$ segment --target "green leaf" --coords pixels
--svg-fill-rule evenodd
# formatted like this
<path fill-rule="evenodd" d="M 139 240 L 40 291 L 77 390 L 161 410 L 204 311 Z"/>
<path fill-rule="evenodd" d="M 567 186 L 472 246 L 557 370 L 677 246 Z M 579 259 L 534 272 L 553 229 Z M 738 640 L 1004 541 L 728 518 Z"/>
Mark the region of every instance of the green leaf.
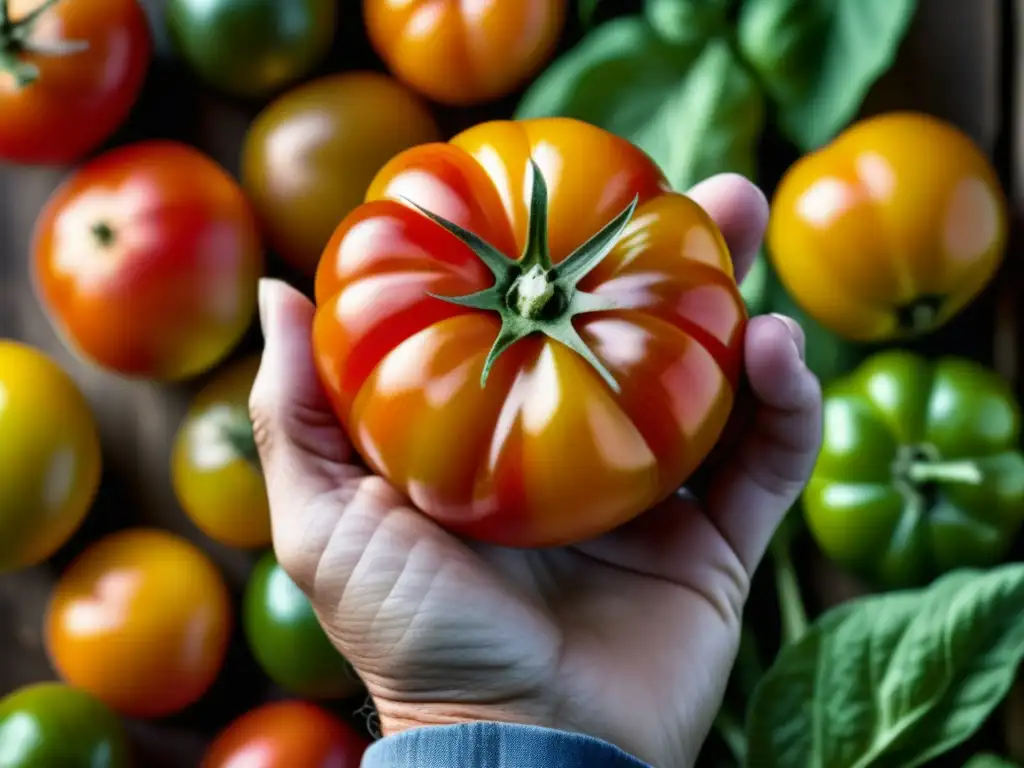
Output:
<path fill-rule="evenodd" d="M 855 116 L 871 86 L 892 64 L 916 8 L 916 0 L 745 0 L 738 19 L 738 39 L 741 53 L 757 72 L 761 82 L 777 103 L 779 125 L 783 132 L 805 152 L 830 141 Z"/>
<path fill-rule="evenodd" d="M 644 13 L 655 32 L 668 42 L 688 46 L 698 46 L 704 41 L 715 36 L 727 34 L 729 29 L 729 13 L 736 0 L 645 0 Z"/>
<path fill-rule="evenodd" d="M 848 602 L 822 616 L 799 642 L 783 649 L 753 695 L 748 716 L 749 765 L 759 768 L 916 768 L 971 738 L 1007 694 L 1024 653 L 1024 564 L 1015 563 L 986 571 L 962 570 L 944 576 L 927 588 L 871 596 Z"/>
<path fill-rule="evenodd" d="M 642 17 L 619 17 L 600 26 L 541 75 L 525 95 L 516 112 L 516 117 L 563 116 L 580 119 L 604 128 L 635 143 L 656 161 L 676 190 L 685 190 L 709 175 L 729 170 L 753 176 L 755 163 L 754 148 L 763 126 L 763 99 L 753 79 L 724 40 L 716 38 L 701 46 L 670 45 L 660 38 Z"/>
<path fill-rule="evenodd" d="M 1016 768 L 1015 764 L 1000 756 L 989 753 L 983 753 L 973 756 L 964 766 L 964 768 Z"/>
<path fill-rule="evenodd" d="M 585 27 L 589 27 L 593 20 L 599 1 L 600 0 L 579 0 L 578 5 L 578 17 L 581 23 Z"/>

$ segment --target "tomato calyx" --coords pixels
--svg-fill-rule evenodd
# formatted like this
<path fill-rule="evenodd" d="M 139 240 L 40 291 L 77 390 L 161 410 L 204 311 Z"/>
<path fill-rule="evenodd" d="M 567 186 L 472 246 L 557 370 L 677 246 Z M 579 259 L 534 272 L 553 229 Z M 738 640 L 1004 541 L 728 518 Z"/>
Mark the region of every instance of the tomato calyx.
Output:
<path fill-rule="evenodd" d="M 970 485 L 977 485 L 983 482 L 984 477 L 976 462 L 969 460 L 959 460 L 947 461 L 942 458 L 938 450 L 932 445 L 925 443 L 918 445 L 906 445 L 899 448 L 891 467 L 894 486 L 914 509 L 923 514 L 934 505 L 937 484 L 959 483 Z"/>
<path fill-rule="evenodd" d="M 934 295 L 924 295 L 906 306 L 900 307 L 897 311 L 897 322 L 900 328 L 914 335 L 918 335 L 929 331 L 934 327 L 940 311 L 945 300 L 944 296 Z"/>
<path fill-rule="evenodd" d="M 545 179 L 536 163 L 530 159 L 531 189 L 527 241 L 519 260 L 511 259 L 483 239 L 405 198 L 404 201 L 463 242 L 492 273 L 495 279 L 494 286 L 465 296 L 448 296 L 430 293 L 432 297 L 457 305 L 497 313 L 501 320 L 501 328 L 483 366 L 480 384 L 484 387 L 495 360 L 514 343 L 535 333 L 540 333 L 567 346 L 586 360 L 615 393 L 621 390 L 613 376 L 589 348 L 571 322 L 578 315 L 615 309 L 614 303 L 604 297 L 579 290 L 577 284 L 606 257 L 620 238 L 638 203 L 638 196 L 606 225 L 557 265 L 552 264 L 548 243 L 548 191 Z"/>
<path fill-rule="evenodd" d="M 24 88 L 35 82 L 39 76 L 39 68 L 33 63 L 23 60 L 22 55 L 26 53 L 45 56 L 64 56 L 82 52 L 89 48 L 89 42 L 82 40 L 67 40 L 54 44 L 42 44 L 32 39 L 35 27 L 42 16 L 62 0 L 46 0 L 31 12 L 16 22 L 10 18 L 8 0 L 0 0 L 0 73 L 6 72 L 12 77 L 18 88 Z"/>

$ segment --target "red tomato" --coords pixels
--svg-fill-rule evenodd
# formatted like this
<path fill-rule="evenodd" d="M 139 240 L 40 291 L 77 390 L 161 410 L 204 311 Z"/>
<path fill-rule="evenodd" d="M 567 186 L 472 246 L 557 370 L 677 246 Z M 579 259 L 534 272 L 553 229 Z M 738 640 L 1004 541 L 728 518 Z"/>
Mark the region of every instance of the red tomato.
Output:
<path fill-rule="evenodd" d="M 366 200 L 339 226 L 318 268 L 313 339 L 319 373 L 336 411 L 365 460 L 432 518 L 467 536 L 506 545 L 543 546 L 582 540 L 624 523 L 678 488 L 714 446 L 731 410 L 740 369 L 746 315 L 725 242 L 710 217 L 688 197 L 673 193 L 652 160 L 631 144 L 594 126 L 566 118 L 480 124 L 445 144 L 424 145 L 399 154 L 375 177 Z M 490 243 L 491 268 L 482 263 L 483 244 L 472 248 L 429 216 L 441 216 Z M 531 157 L 549 190 L 531 201 Z M 492 346 L 500 353 L 480 384 Z M 604 249 L 586 242 L 600 230 Z M 476 293 L 464 307 L 449 299 Z"/>
<path fill-rule="evenodd" d="M 503 0 L 469 3 L 459 0 L 433 0 L 429 2 L 410 2 L 406 0 L 364 0 L 364 14 L 371 43 L 392 72 L 411 87 L 438 102 L 454 105 L 472 105 L 505 96 L 524 84 L 553 54 L 565 23 L 567 0 Z"/>
<path fill-rule="evenodd" d="M 159 717 L 174 714 L 199 699 L 214 681 L 222 666 L 231 630 L 231 606 L 227 589 L 217 569 L 197 547 L 177 536 L 160 530 L 134 529 L 110 535 L 90 547 L 71 564 L 54 589 L 45 620 L 46 651 L 62 680 L 90 693 L 124 716 Z"/>
<path fill-rule="evenodd" d="M 137 0 L 8 0 L 8 17 L 26 42 L 20 43 L 12 32 L 0 33 L 0 60 L 8 59 L 0 68 L 0 159 L 22 163 L 67 164 L 79 159 L 107 139 L 125 120 L 142 87 L 151 57 L 152 45 L 146 18 Z"/>
<path fill-rule="evenodd" d="M 195 149 L 171 141 L 150 141 L 114 150 L 78 169 L 52 196 L 37 222 L 33 247 L 34 286 L 51 320 L 71 350 L 101 366 L 126 375 L 168 380 L 185 379 L 211 368 L 229 353 L 246 331 L 255 311 L 257 281 L 264 267 L 256 219 L 239 186 L 218 165 Z"/>
<path fill-rule="evenodd" d="M 264 705 L 247 713 L 236 720 L 217 736 L 204 757 L 200 768 L 358 768 L 369 742 L 349 726 L 320 707 L 300 701 L 283 701 Z"/>

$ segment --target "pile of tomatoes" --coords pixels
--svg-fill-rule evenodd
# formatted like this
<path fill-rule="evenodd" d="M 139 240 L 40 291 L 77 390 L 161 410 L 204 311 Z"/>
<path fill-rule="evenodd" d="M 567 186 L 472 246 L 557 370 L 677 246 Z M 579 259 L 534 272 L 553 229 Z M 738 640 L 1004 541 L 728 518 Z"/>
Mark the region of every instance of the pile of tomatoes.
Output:
<path fill-rule="evenodd" d="M 275 264 L 311 278 L 326 250 L 335 258 L 315 281 L 318 304 L 336 303 L 367 270 L 401 273 L 374 314 L 323 322 L 317 364 L 342 421 L 359 411 L 361 450 L 394 427 L 396 412 L 446 426 L 450 446 L 394 452 L 418 468 L 448 458 L 429 493 L 390 475 L 422 508 L 451 508 L 473 492 L 467 467 L 476 467 L 501 406 L 496 392 L 512 392 L 524 370 L 548 367 L 551 381 L 571 393 L 562 420 L 509 448 L 508 468 L 491 478 L 495 497 L 541 497 L 543 509 L 606 508 L 605 530 L 670 493 L 706 457 L 727 420 L 740 377 L 745 310 L 722 237 L 696 203 L 671 191 L 653 161 L 621 139 L 580 123 L 540 121 L 512 136 L 502 124 L 469 130 L 446 145 L 430 104 L 462 108 L 489 103 L 520 88 L 553 55 L 567 18 L 565 0 L 523 0 L 486 4 L 363 0 L 364 35 L 387 71 L 317 75 L 344 24 L 337 0 L 165 0 L 151 19 L 137 0 L 0 0 L 0 162 L 75 166 L 36 219 L 30 255 L 33 290 L 58 337 L 77 358 L 107 375 L 167 384 L 204 379 L 169 448 L 171 487 L 184 515 L 212 543 L 253 553 L 254 566 L 240 601 L 205 551 L 171 531 L 133 526 L 87 545 L 62 573 L 46 608 L 43 631 L 48 658 L 61 681 L 28 686 L 0 701 L 0 740 L 8 766 L 126 766 L 132 760 L 123 720 L 169 718 L 200 702 L 220 675 L 237 626 L 259 670 L 292 698 L 253 709 L 225 728 L 207 750 L 203 766 L 356 766 L 370 740 L 323 703 L 363 698 L 362 684 L 322 631 L 307 599 L 273 558 L 267 499 L 246 406 L 260 357 L 237 353 L 255 318 L 258 280 Z M 776 274 L 809 313 L 838 335 L 871 343 L 927 333 L 945 323 L 984 288 L 1002 259 L 1007 224 L 998 182 L 984 158 L 960 135 L 910 116 L 862 127 L 794 167 L 776 198 L 768 239 Z M 103 469 L 100 428 L 77 382 L 48 354 L 20 342 L 0 339 L 0 573 L 38 565 L 65 546 L 93 508 Z M 629 304 L 627 321 L 583 320 L 580 333 L 610 368 L 584 364 L 570 348 L 531 338 L 495 367 L 490 390 L 476 386 L 498 323 L 436 300 L 426 290 L 484 292 L 492 276 L 454 239 L 390 197 L 436 195 L 433 209 L 512 254 L 527 241 L 528 206 L 510 185 L 540 157 L 550 173 L 550 255 L 557 263 L 625 210 L 641 212 L 581 288 Z M 107 148 L 139 100 L 154 56 L 153 21 L 169 38 L 175 60 L 216 93 L 262 106 L 244 138 L 238 180 L 197 148 L 158 137 Z M 431 410 L 412 398 L 354 402 L 386 353 L 410 335 L 433 327 L 439 351 L 420 368 L 462 365 L 443 349 L 450 337 L 474 338 L 473 373 L 458 397 Z M 811 526 L 824 548 L 845 536 L 847 522 L 825 489 L 810 509 Z M 946 158 L 950 177 L 929 189 L 913 187 L 923 168 L 907 159 L 924 136 L 930 158 Z M 517 544 L 559 543 L 577 519 L 523 525 Z M 544 469 L 568 458 L 595 468 L 585 489 Z M 912 212 L 891 196 L 897 174 L 917 195 Z M 480 525 L 464 532 L 509 543 L 510 537 Z M 486 407 L 494 416 L 486 431 L 469 423 Z M 533 474 L 519 472 L 517 450 L 534 458 Z M 832 262 L 811 258 L 823 240 L 830 242 Z M 641 359 L 609 352 L 631 340 Z M 351 345 L 343 366 L 329 351 Z M 835 414 L 826 431 L 864 405 Z M 1016 497 L 1008 539 L 1020 526 Z M 843 453 L 833 468 L 854 471 Z M 921 443 L 920 429 L 900 440 Z"/>
<path fill-rule="evenodd" d="M 392 0 L 366 0 L 364 35 L 388 70 L 319 75 L 340 30 L 360 21 L 343 17 L 337 0 L 0 0 L 0 162 L 29 166 L 75 166 L 39 213 L 33 233 L 29 270 L 35 294 L 60 340 L 81 362 L 108 375 L 167 383 L 205 378 L 169 447 L 171 487 L 187 519 L 215 544 L 253 552 L 254 566 L 239 601 L 203 548 L 170 531 L 141 526 L 119 530 L 87 545 L 60 575 L 47 604 L 42 630 L 47 654 L 60 682 L 41 682 L 10 693 L 0 704 L 0 742 L 4 766 L 120 766 L 134 762 L 125 725 L 131 719 L 163 719 L 184 711 L 206 696 L 223 669 L 234 632 L 240 632 L 257 667 L 289 698 L 255 708 L 226 727 L 207 749 L 203 766 L 357 766 L 370 734 L 324 703 L 341 700 L 350 714 L 366 699 L 360 680 L 324 635 L 306 598 L 272 556 L 266 496 L 246 406 L 260 357 L 246 354 L 229 361 L 254 322 L 257 282 L 276 258 L 293 274 L 311 276 L 337 224 L 359 203 L 376 172 L 396 153 L 442 137 L 429 103 L 465 106 L 497 99 L 518 87 L 554 52 L 565 18 L 564 1 L 505 3 L 500 13 L 466 14 L 456 1 L 424 7 Z M 92 509 L 104 471 L 100 428 L 80 387 L 55 358 L 23 342 L 0 338 L 0 574 L 44 562 L 68 543 Z M 172 65 L 223 97 L 261 106 L 241 146 L 238 181 L 205 153 L 184 143 L 155 137 L 127 143 L 116 140 L 148 83 L 162 38 L 168 40 Z"/>

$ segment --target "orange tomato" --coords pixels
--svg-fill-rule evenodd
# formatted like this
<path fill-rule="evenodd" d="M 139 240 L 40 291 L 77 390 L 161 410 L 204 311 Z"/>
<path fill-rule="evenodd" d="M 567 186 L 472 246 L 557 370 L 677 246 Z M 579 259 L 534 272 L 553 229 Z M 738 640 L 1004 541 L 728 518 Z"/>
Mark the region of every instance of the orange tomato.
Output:
<path fill-rule="evenodd" d="M 90 693 L 121 714 L 136 717 L 160 717 L 176 713 L 199 699 L 211 685 L 223 664 L 232 622 L 228 590 L 213 563 L 196 546 L 169 532 L 146 529 L 132 529 L 107 536 L 91 546 L 71 564 L 54 589 L 45 618 L 45 644 L 51 662 L 64 681 Z"/>
<path fill-rule="evenodd" d="M 584 122 L 558 118 L 484 123 L 444 143 L 406 150 L 383 168 L 369 189 L 367 202 L 343 221 L 325 252 L 317 274 L 313 340 L 317 369 L 338 415 L 364 459 L 431 517 L 466 536 L 506 545 L 545 546 L 580 540 L 604 532 L 635 516 L 676 490 L 713 447 L 730 413 L 740 370 L 746 315 L 725 242 L 711 218 L 689 198 L 673 192 L 651 159 L 630 143 Z M 452 235 L 452 224 L 471 234 Z"/>
<path fill-rule="evenodd" d="M 219 734 L 209 748 L 201 764 L 201 768 L 303 768 L 358 768 L 369 742 L 349 726 L 320 707 L 300 701 L 283 701 L 264 705 L 241 716 Z"/>
<path fill-rule="evenodd" d="M 789 293 L 811 316 L 836 333 L 854 341 L 875 342 L 918 335 L 936 330 L 970 302 L 991 279 L 1001 262 L 1007 236 L 1006 202 L 995 171 L 983 153 L 959 129 L 925 114 L 893 113 L 860 121 L 823 148 L 804 157 L 791 167 L 776 190 L 767 236 L 769 252 L 777 274 Z"/>
<path fill-rule="evenodd" d="M 225 357 L 246 332 L 256 309 L 256 284 L 264 266 L 256 219 L 241 189 L 222 168 L 193 148 L 171 141 L 149 141 L 114 150 L 79 168 L 51 197 L 37 222 L 33 247 L 33 276 L 35 288 L 55 327 L 72 350 L 98 365 L 125 375 L 169 380 L 184 379 L 205 371 Z"/>
<path fill-rule="evenodd" d="M 390 77 L 378 73 L 364 72 L 327 76 L 285 94 L 261 112 L 248 131 L 242 150 L 242 182 L 258 213 L 270 246 L 295 268 L 312 275 L 323 250 L 340 221 L 361 202 L 374 175 L 396 153 L 415 145 L 440 139 L 439 132 L 429 111 L 412 92 Z"/>
<path fill-rule="evenodd" d="M 230 364 L 216 374 L 195 396 L 173 442 L 171 470 L 173 487 L 182 509 L 203 533 L 226 546 L 252 548 L 267 546 L 271 539 L 268 501 L 248 415 L 248 397 L 260 363 L 259 354 Z"/>
<path fill-rule="evenodd" d="M 0 572 L 22 568 L 41 562 L 59 549 L 80 526 L 94 500 L 101 478 L 101 452 L 98 432 L 89 404 L 71 377 L 52 359 L 39 350 L 11 340 L 0 340 Z"/>
<path fill-rule="evenodd" d="M 0 116 L 0 158 L 23 163 L 62 164 L 74 162 L 103 142 L 125 121 L 143 86 L 151 58 L 152 44 L 146 16 L 136 0 L 7 0 L 8 17 L 18 34 L 0 35 Z M 19 88 L 15 72 L 28 79 Z"/>
<path fill-rule="evenodd" d="M 466 3 L 459 0 L 434 0 L 424 3 L 405 0 L 364 0 L 364 15 L 371 43 L 392 72 L 415 89 L 438 102 L 451 105 L 472 105 L 505 96 L 520 87 L 553 55 L 565 23 L 567 0 L 498 0 L 487 3 Z"/>

